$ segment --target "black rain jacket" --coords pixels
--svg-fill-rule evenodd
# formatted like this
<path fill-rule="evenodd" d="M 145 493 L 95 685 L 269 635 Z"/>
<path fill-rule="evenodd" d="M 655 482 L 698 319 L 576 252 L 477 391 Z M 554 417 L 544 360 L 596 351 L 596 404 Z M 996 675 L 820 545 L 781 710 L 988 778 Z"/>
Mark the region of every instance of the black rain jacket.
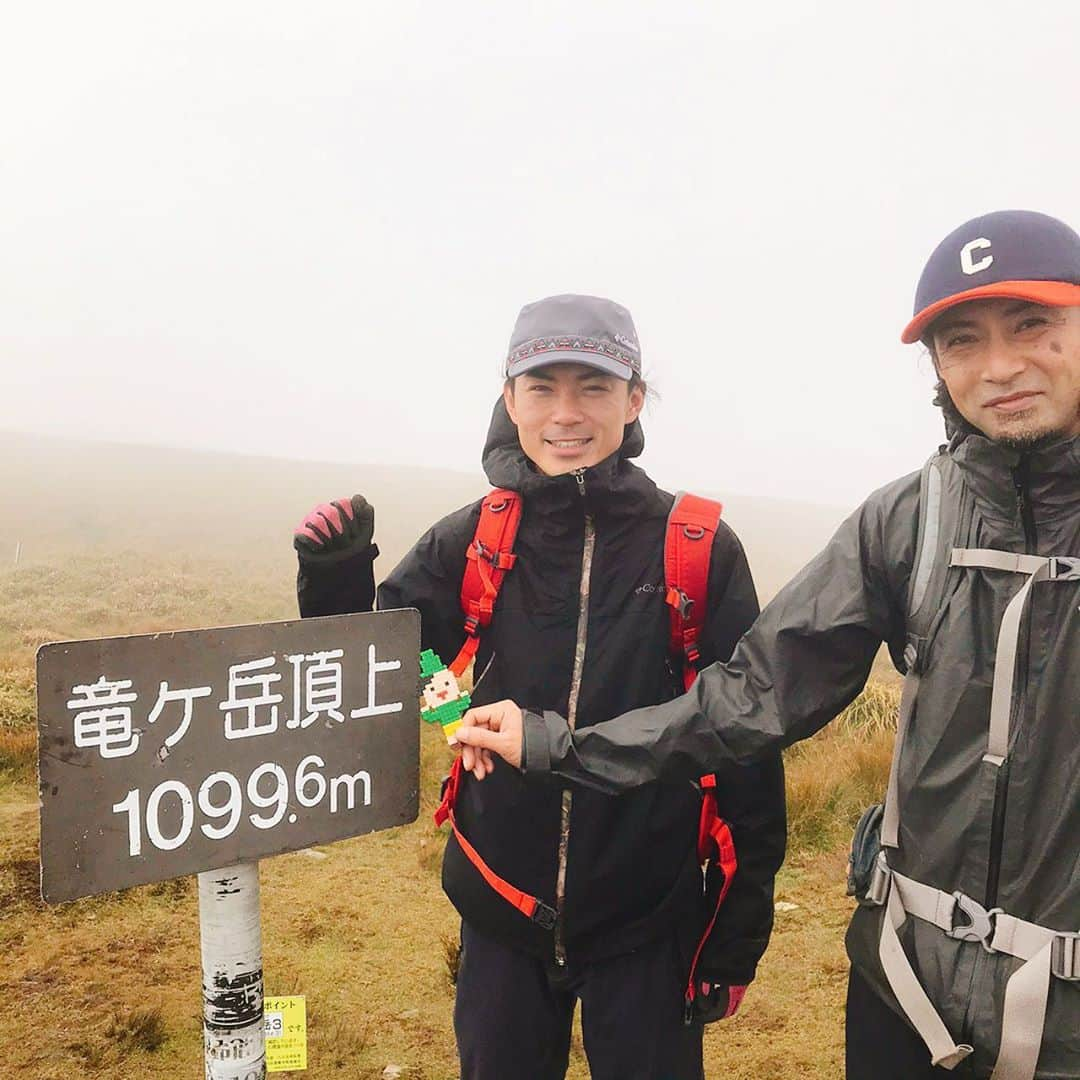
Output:
<path fill-rule="evenodd" d="M 523 516 L 515 544 L 516 564 L 503 581 L 492 624 L 482 636 L 476 663 L 475 705 L 506 698 L 566 715 L 577 646 L 586 514 L 593 519 L 595 539 L 576 726 L 580 730 L 634 708 L 671 699 L 682 687 L 668 660 L 669 616 L 665 603 L 663 553 L 666 522 L 673 500 L 629 461 L 644 447 L 640 424 L 629 426 L 620 451 L 582 474 L 547 477 L 531 468 L 501 401 L 497 405 L 482 459 L 490 483 L 523 494 Z M 579 962 L 626 952 L 668 930 L 677 921 L 701 928 L 701 876 L 694 853 L 701 796 L 689 781 L 648 784 L 618 798 L 583 790 L 573 793 L 561 934 L 569 960 Z M 773 878 L 783 859 L 786 832 L 782 765 L 778 754 L 753 767 L 723 767 L 719 787 L 721 813 L 731 824 L 740 866 L 700 971 L 717 982 L 740 985 L 751 980 L 773 925 Z M 529 779 L 503 766 L 480 784 L 466 775 L 456 809 L 459 825 L 490 866 L 506 880 L 555 907 L 563 786 Z M 449 663 L 465 640 L 459 590 L 479 515 L 479 501 L 445 517 L 426 533 L 378 589 L 379 608 L 417 607 L 422 615 L 422 642 Z M 727 658 L 759 610 L 746 558 L 734 533 L 723 522 L 714 542 L 709 579 L 709 614 L 700 647 L 704 663 Z M 523 916 L 486 884 L 451 836 L 443 863 L 443 888 L 465 920 L 503 943 L 550 959 L 555 936 Z M 328 568 L 301 564 L 298 589 L 302 615 L 339 614 L 371 606 L 370 556 Z"/>
<path fill-rule="evenodd" d="M 999 774 L 985 763 L 997 635 L 1005 608 L 1023 582 L 1015 574 L 971 570 L 958 578 L 931 641 L 912 720 L 899 760 L 900 847 L 888 860 L 902 874 L 951 893 L 955 890 L 1045 928 L 1080 930 L 1080 587 L 1071 581 L 1036 584 L 1022 626 L 1007 771 Z M 898 667 L 902 667 L 909 582 L 916 553 L 919 508 L 918 472 L 879 489 L 844 523 L 824 550 L 768 605 L 728 662 L 704 671 L 688 694 L 660 707 L 638 711 L 570 738 L 555 716 L 525 715 L 526 773 L 554 774 L 617 792 L 657 778 L 678 779 L 736 760 L 746 762 L 812 734 L 839 713 L 862 689 L 880 643 L 887 642 Z M 1080 556 L 1080 437 L 1022 454 L 962 430 L 949 448 L 964 494 L 974 504 L 970 546 L 1047 556 Z M 903 941 L 916 973 L 954 1038 L 973 1044 L 972 1074 L 989 1076 L 998 1050 L 1005 983 L 1020 961 L 949 937 L 917 919 L 906 920 Z M 1037 1077 L 1052 1080 L 1080 1077 L 1080 983 L 1052 978 Z M 876 955 L 883 908 L 858 908 L 847 937 L 850 959 L 886 1002 L 897 1008 Z"/>

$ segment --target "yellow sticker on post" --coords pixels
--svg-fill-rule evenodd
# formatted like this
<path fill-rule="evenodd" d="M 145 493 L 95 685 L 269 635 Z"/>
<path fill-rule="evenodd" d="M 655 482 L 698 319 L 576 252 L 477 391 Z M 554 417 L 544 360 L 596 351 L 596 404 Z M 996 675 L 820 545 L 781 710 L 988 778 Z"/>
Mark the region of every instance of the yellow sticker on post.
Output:
<path fill-rule="evenodd" d="M 264 1002 L 264 1018 L 266 1065 L 268 1073 L 307 1070 L 306 1005 L 304 996 L 286 996 L 282 997 L 265 997 Z"/>

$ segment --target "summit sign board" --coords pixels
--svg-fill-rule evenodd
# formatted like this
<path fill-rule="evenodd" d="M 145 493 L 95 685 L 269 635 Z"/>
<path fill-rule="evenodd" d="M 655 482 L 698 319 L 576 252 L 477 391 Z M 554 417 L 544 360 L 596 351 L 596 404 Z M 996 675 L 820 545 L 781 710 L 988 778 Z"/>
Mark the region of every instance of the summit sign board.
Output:
<path fill-rule="evenodd" d="M 419 614 L 412 609 L 243 626 L 48 644 L 39 650 L 37 662 L 42 895 L 50 903 L 219 868 L 411 822 L 418 814 L 419 736 Z"/>

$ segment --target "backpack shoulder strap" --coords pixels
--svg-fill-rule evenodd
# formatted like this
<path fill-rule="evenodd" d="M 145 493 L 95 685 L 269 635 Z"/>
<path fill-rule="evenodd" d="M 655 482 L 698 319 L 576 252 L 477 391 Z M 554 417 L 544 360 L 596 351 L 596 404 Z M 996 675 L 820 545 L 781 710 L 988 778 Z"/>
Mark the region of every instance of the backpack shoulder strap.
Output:
<path fill-rule="evenodd" d="M 675 663 L 681 666 L 684 690 L 689 690 L 696 679 L 700 657 L 698 643 L 708 612 L 708 583 L 714 538 L 721 522 L 722 508 L 720 503 L 680 491 L 676 496 L 667 523 L 664 552 L 666 601 L 670 609 L 670 650 Z M 708 915 L 693 955 L 684 993 L 684 1020 L 690 1024 L 699 990 L 697 972 L 703 953 L 716 926 L 722 904 L 732 884 L 738 866 L 735 846 L 729 825 L 720 815 L 716 797 L 717 777 L 712 773 L 700 778 L 701 803 L 697 844 L 698 858 L 703 867 Z"/>
<path fill-rule="evenodd" d="M 926 462 L 920 475 L 919 518 L 916 546 L 907 602 L 905 662 L 909 668 L 924 659 L 925 648 L 944 605 L 950 574 L 950 554 L 953 546 L 965 544 L 971 516 L 970 498 L 956 464 L 947 453 L 939 451 Z"/>
<path fill-rule="evenodd" d="M 513 568 L 516 559 L 513 549 L 522 513 L 522 501 L 519 493 L 505 489 L 494 489 L 483 499 L 474 537 L 466 551 L 467 560 L 460 595 L 466 639 L 457 656 L 448 667 L 459 678 L 472 662 L 478 649 L 480 631 L 490 624 L 500 588 L 506 573 Z"/>
<path fill-rule="evenodd" d="M 666 601 L 670 609 L 670 649 L 682 669 L 684 689 L 688 690 L 696 677 L 700 658 L 698 643 L 707 612 L 707 592 L 713 541 L 719 526 L 722 510 L 721 503 L 683 492 L 676 495 L 667 523 L 664 554 Z"/>
<path fill-rule="evenodd" d="M 491 623 L 495 604 L 505 575 L 516 563 L 513 549 L 522 513 L 522 500 L 519 493 L 506 489 L 494 489 L 483 499 L 474 537 L 466 551 L 467 562 L 461 587 L 460 600 L 465 619 L 466 641 L 449 668 L 459 679 L 474 659 L 479 645 L 480 631 Z M 437 827 L 448 821 L 462 851 L 490 887 L 521 913 L 548 931 L 554 927 L 557 917 L 556 910 L 538 898 L 517 888 L 496 873 L 464 835 L 456 819 L 455 808 L 463 778 L 462 759 L 459 755 L 454 761 L 449 775 L 444 782 L 441 802 L 433 817 Z"/>
<path fill-rule="evenodd" d="M 907 602 L 904 657 L 905 673 L 897 721 L 897 730 L 881 825 L 881 846 L 890 849 L 898 848 L 900 819 L 897 793 L 899 761 L 918 693 L 921 675 L 927 660 L 930 642 L 945 612 L 949 594 L 951 551 L 954 545 L 966 543 L 973 516 L 970 498 L 959 469 L 943 449 L 931 457 L 923 467 L 920 478 L 918 531 Z"/>

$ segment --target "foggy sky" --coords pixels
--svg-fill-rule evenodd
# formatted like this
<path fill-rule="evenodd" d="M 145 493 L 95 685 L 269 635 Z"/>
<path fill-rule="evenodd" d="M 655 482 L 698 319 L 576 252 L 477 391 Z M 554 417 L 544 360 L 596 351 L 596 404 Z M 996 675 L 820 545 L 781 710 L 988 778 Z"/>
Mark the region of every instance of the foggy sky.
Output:
<path fill-rule="evenodd" d="M 415 3 L 38 3 L 9 9 L 0 51 L 0 428 L 316 459 L 476 468 L 511 326 L 522 303 L 565 290 L 608 295 L 629 307 L 637 321 L 647 371 L 663 398 L 646 413 L 646 466 L 664 485 L 854 504 L 873 488 L 918 467 L 942 437 L 928 358 L 898 343 L 923 261 L 940 238 L 965 219 L 998 208 L 1036 208 L 1080 225 L 1076 132 L 1080 4 L 978 2 L 721 4 L 715 3 Z"/>

